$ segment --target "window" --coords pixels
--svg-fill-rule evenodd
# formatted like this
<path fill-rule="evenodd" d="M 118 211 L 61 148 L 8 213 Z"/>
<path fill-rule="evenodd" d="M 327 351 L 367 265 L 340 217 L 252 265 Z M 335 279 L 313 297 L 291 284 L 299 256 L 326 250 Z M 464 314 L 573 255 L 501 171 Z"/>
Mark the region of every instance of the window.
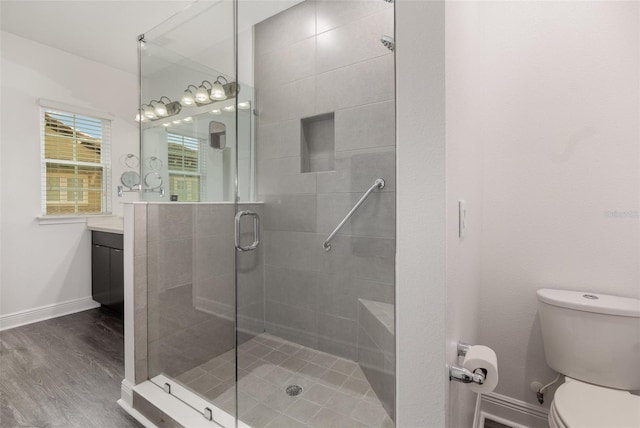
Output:
<path fill-rule="evenodd" d="M 109 202 L 107 196 L 107 191 L 110 180 L 110 121 L 73 113 L 43 108 L 42 113 L 42 174 L 43 190 L 42 195 L 43 215 L 55 215 L 100 214 L 109 212 Z"/>
<path fill-rule="evenodd" d="M 200 145 L 197 138 L 190 137 L 169 133 L 167 134 L 168 144 L 169 189 L 171 195 L 177 195 L 179 201 L 200 201 L 201 192 L 204 192 L 204 153 L 200 149 Z"/>

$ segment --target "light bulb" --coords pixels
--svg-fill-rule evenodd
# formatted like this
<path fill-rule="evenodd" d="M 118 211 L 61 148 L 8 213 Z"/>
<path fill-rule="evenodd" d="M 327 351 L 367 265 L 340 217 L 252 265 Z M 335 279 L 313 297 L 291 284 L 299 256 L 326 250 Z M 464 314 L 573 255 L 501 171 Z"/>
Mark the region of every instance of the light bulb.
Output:
<path fill-rule="evenodd" d="M 241 109 L 245 110 L 250 108 L 250 102 L 247 101 L 245 102 L 238 103 L 238 108 Z"/>
<path fill-rule="evenodd" d="M 167 115 L 168 113 L 167 112 L 166 105 L 162 102 L 158 102 L 154 107 L 155 114 L 160 117 L 168 116 Z"/>
<path fill-rule="evenodd" d="M 205 85 L 200 85 L 195 94 L 195 100 L 199 103 L 206 103 L 210 102 L 209 98 L 209 94 L 208 90 L 203 86 Z"/>
<path fill-rule="evenodd" d="M 223 85 L 218 81 L 216 81 L 212 86 L 210 98 L 213 100 L 224 100 L 227 98 Z"/>
<path fill-rule="evenodd" d="M 157 117 L 155 112 L 153 108 L 152 107 L 147 105 L 148 106 L 143 107 L 143 112 L 144 116 L 150 119 L 154 119 Z"/>
<path fill-rule="evenodd" d="M 193 94 L 188 88 L 183 94 L 182 98 L 181 99 L 181 104 L 184 106 L 192 106 L 195 102 L 193 95 Z"/>

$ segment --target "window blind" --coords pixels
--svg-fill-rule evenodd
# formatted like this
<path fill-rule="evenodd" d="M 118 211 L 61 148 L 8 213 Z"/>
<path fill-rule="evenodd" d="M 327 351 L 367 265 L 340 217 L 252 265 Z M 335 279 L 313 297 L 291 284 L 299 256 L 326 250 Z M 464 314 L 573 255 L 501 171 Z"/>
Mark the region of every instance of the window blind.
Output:
<path fill-rule="evenodd" d="M 178 195 L 178 201 L 191 201 L 195 202 L 201 200 L 201 195 L 204 191 L 204 180 L 205 162 L 204 151 L 200 149 L 200 141 L 196 138 L 181 135 L 172 133 L 167 133 L 168 149 L 169 189 L 171 195 Z"/>
<path fill-rule="evenodd" d="M 42 210 L 44 215 L 107 214 L 110 210 L 108 192 L 110 185 L 110 163 L 111 121 L 47 108 L 42 108 L 41 125 L 42 157 Z"/>

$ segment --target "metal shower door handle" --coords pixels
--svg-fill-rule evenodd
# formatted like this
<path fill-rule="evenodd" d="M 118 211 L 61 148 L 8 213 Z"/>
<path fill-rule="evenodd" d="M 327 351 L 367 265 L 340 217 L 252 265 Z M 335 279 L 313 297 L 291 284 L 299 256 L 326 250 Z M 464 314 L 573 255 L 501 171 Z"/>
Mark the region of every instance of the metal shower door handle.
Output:
<path fill-rule="evenodd" d="M 255 250 L 258 246 L 260 242 L 260 219 L 258 214 L 254 212 L 247 210 L 237 212 L 235 219 L 235 246 L 237 250 L 242 252 L 251 251 Z M 242 246 L 240 242 L 241 238 L 240 225 L 242 216 L 252 216 L 254 220 L 254 239 L 252 244 L 248 246 Z"/>

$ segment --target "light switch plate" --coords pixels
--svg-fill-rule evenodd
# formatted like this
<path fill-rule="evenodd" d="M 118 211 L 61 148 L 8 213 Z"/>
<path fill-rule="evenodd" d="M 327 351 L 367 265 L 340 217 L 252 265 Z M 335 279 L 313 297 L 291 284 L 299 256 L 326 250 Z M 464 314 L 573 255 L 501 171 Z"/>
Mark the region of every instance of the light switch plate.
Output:
<path fill-rule="evenodd" d="M 459 200 L 458 203 L 459 225 L 459 237 L 462 238 L 464 237 L 466 228 L 466 218 L 467 214 L 466 201 L 462 200 Z"/>

